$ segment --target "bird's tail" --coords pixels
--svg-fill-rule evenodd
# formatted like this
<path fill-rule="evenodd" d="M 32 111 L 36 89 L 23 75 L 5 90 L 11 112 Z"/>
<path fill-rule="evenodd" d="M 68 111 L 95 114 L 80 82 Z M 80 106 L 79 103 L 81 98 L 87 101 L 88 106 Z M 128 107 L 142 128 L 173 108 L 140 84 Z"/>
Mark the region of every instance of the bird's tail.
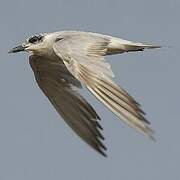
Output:
<path fill-rule="evenodd" d="M 125 40 L 118 38 L 111 38 L 110 42 L 108 46 L 107 53 L 106 55 L 117 54 L 123 53 L 125 52 L 142 51 L 146 49 L 152 49 L 161 48 L 161 46 L 157 45 L 149 45 L 138 42 L 134 42 L 126 40 Z"/>

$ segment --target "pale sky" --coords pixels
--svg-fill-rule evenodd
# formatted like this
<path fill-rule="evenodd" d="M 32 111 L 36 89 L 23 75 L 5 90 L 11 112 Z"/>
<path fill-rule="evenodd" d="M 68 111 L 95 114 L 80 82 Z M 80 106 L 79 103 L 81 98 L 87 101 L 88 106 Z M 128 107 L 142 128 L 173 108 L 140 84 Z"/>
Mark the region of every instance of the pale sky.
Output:
<path fill-rule="evenodd" d="M 21 0 L 0 0 L 0 20 L 1 26 L 0 31 L 1 35 L 0 50 L 1 57 L 0 64 L 0 107 L 1 120 L 0 125 L 0 180 L 71 180 L 108 180 L 112 179 L 125 180 L 167 180 L 171 179 L 176 180 L 180 179 L 180 121 L 179 117 L 180 89 L 179 79 L 180 75 L 179 42 L 180 25 L 179 21 L 180 13 L 180 0 L 135 0 L 90 0 L 48 0 L 33 0 L 29 1 Z M 151 50 L 143 52 L 112 56 L 107 58 L 110 63 L 116 76 L 115 80 L 135 98 L 140 103 L 147 114 L 146 118 L 151 122 L 156 134 L 157 143 L 152 142 L 127 126 L 99 102 L 86 90 L 83 93 L 96 110 L 102 119 L 101 123 L 104 128 L 105 143 L 108 149 L 108 158 L 103 158 L 78 138 L 58 115 L 47 99 L 37 86 L 28 61 L 28 54 L 24 53 L 14 54 L 7 54 L 8 50 L 22 42 L 26 38 L 34 34 L 42 32 L 52 32 L 59 30 L 82 30 L 107 34 L 130 40 L 165 46 L 171 46 L 156 50 Z"/>

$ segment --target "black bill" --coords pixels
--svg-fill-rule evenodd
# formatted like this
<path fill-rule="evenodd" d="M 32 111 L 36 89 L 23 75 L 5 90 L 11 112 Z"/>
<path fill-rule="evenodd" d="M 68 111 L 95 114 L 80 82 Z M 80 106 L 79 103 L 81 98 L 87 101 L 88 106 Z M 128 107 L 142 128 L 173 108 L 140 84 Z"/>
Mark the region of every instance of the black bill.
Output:
<path fill-rule="evenodd" d="M 20 46 L 15 47 L 11 49 L 8 53 L 14 53 L 18 52 L 23 51 L 25 50 L 25 46 L 24 48 L 21 44 Z"/>

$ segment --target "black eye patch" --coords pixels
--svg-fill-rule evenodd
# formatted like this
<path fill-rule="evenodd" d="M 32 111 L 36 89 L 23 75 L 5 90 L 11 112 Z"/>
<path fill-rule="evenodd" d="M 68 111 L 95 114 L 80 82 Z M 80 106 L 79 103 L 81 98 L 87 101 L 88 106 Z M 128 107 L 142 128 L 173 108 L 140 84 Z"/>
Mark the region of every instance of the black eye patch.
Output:
<path fill-rule="evenodd" d="M 29 38 L 28 42 L 31 43 L 35 43 L 41 41 L 43 37 L 42 35 L 37 35 L 39 36 L 34 36 Z"/>

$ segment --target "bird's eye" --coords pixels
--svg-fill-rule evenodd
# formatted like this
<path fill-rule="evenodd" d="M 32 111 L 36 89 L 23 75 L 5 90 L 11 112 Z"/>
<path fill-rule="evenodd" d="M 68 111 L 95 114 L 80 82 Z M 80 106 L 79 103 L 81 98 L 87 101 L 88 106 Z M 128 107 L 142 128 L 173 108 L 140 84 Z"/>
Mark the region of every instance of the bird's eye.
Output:
<path fill-rule="evenodd" d="M 28 41 L 30 43 L 35 43 L 41 41 L 43 37 L 42 35 L 37 35 L 39 36 L 34 36 L 29 38 Z"/>

